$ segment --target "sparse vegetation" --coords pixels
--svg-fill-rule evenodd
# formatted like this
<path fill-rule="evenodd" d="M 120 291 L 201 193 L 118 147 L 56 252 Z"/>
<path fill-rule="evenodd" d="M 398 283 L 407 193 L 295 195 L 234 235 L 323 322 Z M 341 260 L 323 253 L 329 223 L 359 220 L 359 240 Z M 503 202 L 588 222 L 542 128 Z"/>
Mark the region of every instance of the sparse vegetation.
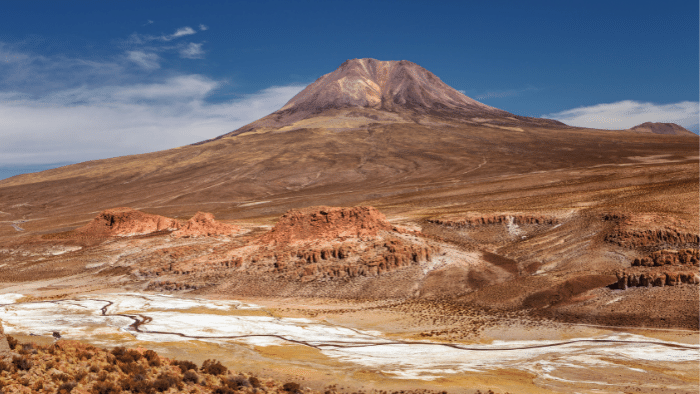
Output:
<path fill-rule="evenodd" d="M 242 373 L 229 371 L 219 360 L 207 359 L 199 368 L 195 362 L 184 360 L 169 360 L 161 357 L 155 351 L 117 347 L 110 351 L 75 341 L 60 340 L 49 346 L 20 343 L 8 336 L 11 341 L 12 349 L 23 354 L 14 356 L 11 362 L 0 361 L 0 390 L 3 394 L 28 393 L 74 394 L 78 393 L 103 394 L 148 394 L 171 393 L 210 394 L 276 393 L 280 394 L 293 393 L 322 393 L 335 394 L 349 391 L 340 390 L 334 385 L 327 387 L 325 391 L 315 391 L 296 382 L 281 383 L 270 379 L 262 379 Z M 403 390 L 394 394 L 424 394 L 435 393 L 429 390 Z M 391 393 L 373 390 L 362 394 Z"/>

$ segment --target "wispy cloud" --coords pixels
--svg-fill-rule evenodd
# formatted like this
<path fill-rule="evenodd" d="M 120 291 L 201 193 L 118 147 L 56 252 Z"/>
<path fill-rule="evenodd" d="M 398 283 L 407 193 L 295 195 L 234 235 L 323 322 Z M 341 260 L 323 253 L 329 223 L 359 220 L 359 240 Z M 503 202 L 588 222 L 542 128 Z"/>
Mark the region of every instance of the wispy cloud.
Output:
<path fill-rule="evenodd" d="M 198 32 L 192 28 L 187 26 L 176 29 L 175 33 L 169 34 L 153 35 L 134 33 L 132 33 L 126 43 L 133 45 L 143 44 L 154 41 L 160 41 L 167 42 L 172 41 L 178 38 L 186 36 L 193 35 Z"/>
<path fill-rule="evenodd" d="M 159 60 L 159 56 L 154 53 L 148 53 L 141 51 L 127 51 L 127 58 L 131 61 L 143 68 L 148 70 L 152 70 L 160 68 Z"/>
<path fill-rule="evenodd" d="M 202 43 L 190 43 L 184 47 L 179 50 L 180 55 L 182 58 L 195 59 L 199 59 L 204 57 L 204 52 L 202 49 Z"/>
<path fill-rule="evenodd" d="M 161 150 L 209 139 L 236 129 L 282 107 L 287 101 L 301 90 L 303 86 L 274 86 L 238 99 L 219 103 L 210 103 L 205 99 L 223 83 L 198 75 L 182 75 L 154 83 L 120 85 L 122 86 L 80 87 L 56 91 L 39 97 L 29 96 L 15 92 L 0 92 L 0 142 L 0 165 L 9 165 L 81 161 Z"/>
<path fill-rule="evenodd" d="M 697 133 L 699 126 L 698 116 L 700 103 L 688 101 L 668 104 L 659 104 L 629 100 L 612 103 L 600 104 L 591 106 L 581 107 L 545 115 L 541 117 L 559 120 L 573 126 L 603 129 L 626 129 L 645 122 L 652 122 L 675 123 Z"/>
<path fill-rule="evenodd" d="M 161 36 L 167 41 L 180 37 L 196 34 L 197 32 L 193 29 L 191 27 L 187 26 L 182 28 L 177 29 L 175 33 L 169 36 Z"/>
<path fill-rule="evenodd" d="M 201 31 L 205 31 L 209 29 L 208 26 L 204 25 L 205 24 L 200 24 L 199 27 Z"/>

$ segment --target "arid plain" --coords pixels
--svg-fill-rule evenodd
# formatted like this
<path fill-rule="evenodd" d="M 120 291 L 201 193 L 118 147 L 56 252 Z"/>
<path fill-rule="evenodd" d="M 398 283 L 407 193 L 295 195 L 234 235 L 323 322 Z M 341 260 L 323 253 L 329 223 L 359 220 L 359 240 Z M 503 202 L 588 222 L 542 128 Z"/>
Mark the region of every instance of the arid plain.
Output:
<path fill-rule="evenodd" d="M 571 127 L 552 120 L 521 117 L 471 100 L 414 63 L 353 59 L 310 85 L 280 110 L 245 127 L 209 141 L 160 152 L 88 162 L 0 181 L 0 316 L 6 332 L 18 338 L 50 343 L 52 331 L 101 346 L 143 346 L 168 356 L 202 361 L 215 357 L 231 369 L 298 383 L 313 390 L 355 391 L 425 389 L 453 392 L 696 392 L 700 383 L 698 239 L 699 136 L 672 124 L 645 124 L 629 130 L 599 130 Z"/>

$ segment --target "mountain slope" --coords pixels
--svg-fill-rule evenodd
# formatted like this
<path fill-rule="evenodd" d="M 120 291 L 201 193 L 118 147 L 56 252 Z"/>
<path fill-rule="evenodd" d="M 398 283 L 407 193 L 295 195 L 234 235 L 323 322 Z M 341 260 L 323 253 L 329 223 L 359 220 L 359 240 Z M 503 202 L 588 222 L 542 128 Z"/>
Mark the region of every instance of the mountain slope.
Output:
<path fill-rule="evenodd" d="M 245 216 L 276 215 L 289 209 L 312 205 L 352 205 L 371 200 L 385 201 L 400 196 L 408 204 L 435 208 L 446 203 L 435 199 L 441 195 L 465 195 L 465 185 L 487 184 L 500 189 L 488 180 L 602 166 L 636 165 L 640 157 L 668 154 L 681 161 L 697 156 L 697 136 L 679 136 L 570 127 L 555 121 L 522 117 L 478 103 L 444 84 L 433 74 L 411 62 L 383 62 L 370 59 L 349 60 L 337 70 L 320 78 L 274 113 L 251 124 L 213 140 L 159 152 L 87 162 L 0 181 L 0 220 L 10 223 L 15 220 L 30 220 L 26 231 L 76 226 L 103 210 L 121 206 L 156 209 L 161 214 L 172 217 L 206 210 L 223 219 Z M 11 226 L 0 226 L 0 234 L 17 235 Z"/>

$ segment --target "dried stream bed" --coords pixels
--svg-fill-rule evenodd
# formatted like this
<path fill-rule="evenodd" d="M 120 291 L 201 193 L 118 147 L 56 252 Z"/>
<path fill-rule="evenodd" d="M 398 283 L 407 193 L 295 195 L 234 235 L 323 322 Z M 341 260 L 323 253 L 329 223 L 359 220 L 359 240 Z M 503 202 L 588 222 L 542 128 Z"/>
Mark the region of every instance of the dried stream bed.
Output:
<path fill-rule="evenodd" d="M 284 348 L 297 365 L 303 366 L 305 357 L 317 367 L 349 371 L 357 376 L 375 373 L 386 379 L 399 380 L 410 387 L 412 381 L 455 389 L 466 377 L 498 374 L 517 375 L 531 387 L 524 391 L 624 392 L 632 388 L 639 392 L 697 392 L 700 346 L 651 338 L 626 332 L 561 340 L 522 340 L 494 341 L 488 344 L 463 344 L 391 339 L 377 331 L 353 329 L 306 318 L 278 318 L 259 306 L 242 302 L 185 298 L 151 294 L 117 293 L 81 296 L 68 300 L 23 302 L 20 294 L 0 294 L 0 317 L 9 335 L 46 335 L 58 330 L 64 338 L 83 340 L 106 347 L 119 345 L 157 347 L 188 347 L 195 343 L 202 343 L 232 355 L 243 352 L 265 358 L 272 348 L 278 356 Z"/>

